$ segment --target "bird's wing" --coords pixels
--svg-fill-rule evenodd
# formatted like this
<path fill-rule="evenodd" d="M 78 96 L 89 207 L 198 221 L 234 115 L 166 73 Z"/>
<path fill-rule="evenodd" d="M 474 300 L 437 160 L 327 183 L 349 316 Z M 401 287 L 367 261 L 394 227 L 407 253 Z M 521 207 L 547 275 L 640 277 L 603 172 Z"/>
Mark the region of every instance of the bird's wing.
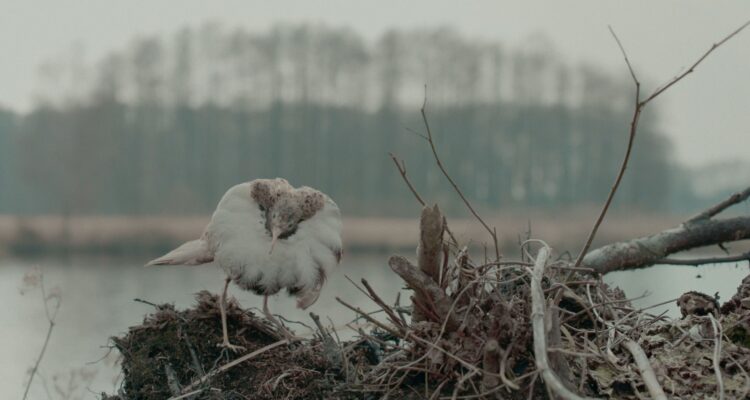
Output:
<path fill-rule="evenodd" d="M 342 248 L 341 232 L 342 226 L 340 210 L 334 201 L 324 194 L 325 205 L 311 217 L 299 224 L 298 235 L 302 235 L 309 248 L 309 253 L 316 268 L 314 278 L 305 280 L 306 285 L 298 294 L 297 307 L 304 309 L 313 304 L 318 298 L 327 277 L 341 260 Z"/>
<path fill-rule="evenodd" d="M 214 254 L 209 245 L 209 241 L 205 233 L 200 239 L 190 241 L 183 244 L 177 248 L 164 255 L 149 262 L 144 266 L 167 265 L 198 265 L 212 262 L 214 258 Z"/>
<path fill-rule="evenodd" d="M 326 247 L 332 253 L 335 258 L 337 263 L 340 262 L 342 251 L 342 242 L 341 238 L 342 224 L 341 213 L 339 208 L 335 202 L 328 196 L 314 189 L 307 187 L 301 187 L 300 189 L 308 190 L 316 195 L 321 195 L 323 199 L 323 206 L 310 218 L 300 223 L 300 228 L 304 228 L 309 231 L 310 237 Z"/>

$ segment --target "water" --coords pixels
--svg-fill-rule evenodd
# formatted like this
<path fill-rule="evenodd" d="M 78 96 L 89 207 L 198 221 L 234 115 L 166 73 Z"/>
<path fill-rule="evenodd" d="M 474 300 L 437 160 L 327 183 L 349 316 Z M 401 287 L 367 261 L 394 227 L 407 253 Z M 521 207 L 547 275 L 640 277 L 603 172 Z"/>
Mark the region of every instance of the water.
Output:
<path fill-rule="evenodd" d="M 44 340 L 48 326 L 39 289 L 20 295 L 23 274 L 37 266 L 42 269 L 47 290 L 57 285 L 62 293 L 62 304 L 52 336 L 40 370 L 54 399 L 62 398 L 55 393 L 55 383 L 66 392 L 73 372 L 74 393 L 81 398 L 93 398 L 90 393 L 113 392 L 119 370 L 114 364 L 116 352 L 107 357 L 107 338 L 124 334 L 129 327 L 141 323 L 144 314 L 154 310 L 150 305 L 132 301 L 137 297 L 154 303 L 173 303 L 180 309 L 194 304 L 193 294 L 203 289 L 218 293 L 222 290 L 224 274 L 218 267 L 142 267 L 143 260 L 74 259 L 69 262 L 10 260 L 0 261 L 0 292 L 4 301 L 0 311 L 3 327 L 0 333 L 0 398 L 21 398 L 28 369 L 32 367 Z M 319 300 L 307 312 L 295 308 L 295 300 L 284 295 L 275 296 L 268 301 L 271 311 L 290 319 L 310 324 L 309 311 L 331 319 L 338 328 L 352 320 L 355 314 L 336 302 L 335 297 L 340 297 L 349 303 L 367 310 L 375 310 L 374 306 L 347 280 L 346 275 L 357 283 L 365 277 L 384 299 L 393 302 L 402 285 L 387 265 L 387 256 L 347 255 L 339 271 L 330 278 Z M 230 286 L 230 294 L 236 297 L 244 307 L 260 307 L 262 298 Z M 35 380 L 29 399 L 48 399 L 42 380 Z M 303 334 L 304 328 L 292 327 Z M 343 327 L 342 334 L 349 330 Z"/>
<path fill-rule="evenodd" d="M 33 365 L 44 340 L 47 324 L 39 290 L 20 295 L 23 275 L 37 265 L 42 269 L 48 290 L 57 285 L 62 293 L 63 302 L 51 340 L 40 369 L 43 379 L 35 380 L 29 399 L 63 398 L 55 392 L 71 393 L 70 398 L 91 399 L 97 393 L 115 391 L 119 371 L 115 363 L 116 353 L 108 354 L 108 337 L 124 334 L 130 326 L 139 324 L 144 314 L 152 311 L 152 307 L 132 300 L 138 298 L 157 303 L 173 302 L 179 309 L 193 304 L 193 294 L 204 289 L 219 293 L 223 283 L 224 274 L 217 267 L 177 267 L 141 268 L 143 260 L 105 259 L 83 258 L 62 263 L 54 260 L 0 260 L 0 292 L 4 301 L 0 311 L 0 319 L 3 323 L 0 337 L 0 398 L 21 398 L 28 369 Z M 620 286 L 631 297 L 641 296 L 645 291 L 651 292 L 648 297 L 636 301 L 636 306 L 646 306 L 672 299 L 689 290 L 699 290 L 710 294 L 719 293 L 723 302 L 732 296 L 740 281 L 749 271 L 746 263 L 699 267 L 659 266 L 644 270 L 614 273 L 607 276 L 606 282 Z M 388 268 L 386 255 L 354 255 L 346 257 L 340 270 L 330 278 L 319 300 L 310 310 L 323 316 L 329 316 L 338 327 L 353 319 L 353 313 L 336 302 L 336 295 L 363 309 L 372 310 L 376 308 L 346 280 L 345 275 L 357 282 L 365 277 L 386 301 L 393 301 L 403 284 Z M 270 310 L 293 320 L 310 322 L 306 311 L 296 310 L 294 300 L 281 295 L 270 300 Z M 260 298 L 232 287 L 231 292 L 246 307 L 260 306 Z M 666 305 L 654 309 L 655 314 L 665 310 L 677 317 L 675 305 Z M 45 387 L 52 393 L 48 397 Z"/>

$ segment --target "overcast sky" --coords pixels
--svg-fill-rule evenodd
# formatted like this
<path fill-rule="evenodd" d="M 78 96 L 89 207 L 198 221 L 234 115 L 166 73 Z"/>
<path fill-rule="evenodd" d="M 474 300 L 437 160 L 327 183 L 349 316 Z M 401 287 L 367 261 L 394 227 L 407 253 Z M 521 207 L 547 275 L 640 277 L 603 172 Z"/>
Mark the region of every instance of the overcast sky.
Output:
<path fill-rule="evenodd" d="M 711 2 L 703 0 L 618 1 L 591 0 L 577 1 L 411 0 L 327 0 L 210 0 L 78 0 L 72 1 L 0 0 L 0 105 L 26 111 L 31 105 L 38 65 L 43 61 L 64 53 L 75 45 L 83 45 L 88 60 L 95 60 L 108 51 L 123 48 L 138 34 L 168 34 L 185 25 L 197 26 L 207 21 L 216 21 L 262 31 L 279 22 L 310 22 L 352 27 L 371 40 L 390 28 L 417 28 L 444 25 L 472 37 L 499 41 L 511 46 L 519 46 L 531 35 L 540 32 L 550 37 L 562 57 L 573 63 L 584 61 L 612 71 L 627 74 L 620 54 L 606 27 L 611 24 L 622 40 L 639 75 L 652 84 L 666 81 L 691 63 L 711 45 L 750 18 L 750 0 Z M 662 127 L 675 143 L 677 160 L 688 165 L 699 165 L 728 158 L 749 159 L 750 137 L 750 33 L 749 29 L 715 53 L 691 76 L 656 101 L 662 112 Z"/>

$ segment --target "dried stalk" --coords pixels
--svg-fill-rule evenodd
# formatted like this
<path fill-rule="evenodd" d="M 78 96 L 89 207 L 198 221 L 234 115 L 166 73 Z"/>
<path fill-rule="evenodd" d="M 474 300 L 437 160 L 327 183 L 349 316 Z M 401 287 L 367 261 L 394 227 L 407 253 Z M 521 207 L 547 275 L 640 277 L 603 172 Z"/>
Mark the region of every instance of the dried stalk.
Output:
<path fill-rule="evenodd" d="M 627 339 L 623 342 L 623 346 L 631 353 L 638 368 L 645 385 L 653 399 L 658 400 L 667 400 L 666 394 L 664 392 L 658 381 L 654 371 L 650 364 L 648 358 L 643 350 L 634 340 Z"/>
<path fill-rule="evenodd" d="M 556 375 L 550 366 L 547 351 L 547 337 L 545 329 L 545 299 L 541 284 L 549 254 L 549 250 L 547 246 L 543 246 L 537 254 L 531 280 L 531 286 L 532 308 L 531 317 L 532 323 L 534 352 L 537 368 L 543 379 L 548 389 L 561 398 L 565 400 L 577 400 L 586 399 L 586 397 L 581 397 L 567 388 Z"/>
<path fill-rule="evenodd" d="M 24 391 L 23 400 L 27 399 L 29 391 L 35 377 L 38 373 L 39 366 L 45 354 L 53 331 L 56 323 L 56 319 L 61 303 L 61 299 L 59 295 L 55 297 L 56 301 L 54 309 L 51 313 L 48 304 L 49 299 L 47 296 L 44 284 L 43 275 L 40 274 L 39 281 L 42 298 L 45 311 L 45 315 L 48 321 L 48 328 L 44 342 L 36 361 L 30 373 L 29 381 L 27 383 Z"/>
<path fill-rule="evenodd" d="M 718 390 L 719 400 L 724 400 L 725 396 L 723 379 L 720 366 L 721 350 L 721 345 L 723 334 L 722 335 L 720 324 L 716 320 L 712 314 L 708 314 L 708 318 L 709 318 L 713 327 L 715 344 L 714 350 L 713 363 L 713 368 L 716 375 Z"/>

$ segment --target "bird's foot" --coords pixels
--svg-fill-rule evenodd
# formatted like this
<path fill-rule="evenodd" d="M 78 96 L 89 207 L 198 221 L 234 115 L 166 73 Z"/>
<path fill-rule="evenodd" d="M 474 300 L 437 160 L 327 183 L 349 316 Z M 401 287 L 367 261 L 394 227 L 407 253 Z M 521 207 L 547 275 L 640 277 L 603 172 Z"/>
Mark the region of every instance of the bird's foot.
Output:
<path fill-rule="evenodd" d="M 217 344 L 217 347 L 220 347 L 226 350 L 228 350 L 236 353 L 241 352 L 243 352 L 247 349 L 244 347 L 239 345 L 235 345 L 231 344 L 228 340 L 225 340 L 221 343 Z"/>

